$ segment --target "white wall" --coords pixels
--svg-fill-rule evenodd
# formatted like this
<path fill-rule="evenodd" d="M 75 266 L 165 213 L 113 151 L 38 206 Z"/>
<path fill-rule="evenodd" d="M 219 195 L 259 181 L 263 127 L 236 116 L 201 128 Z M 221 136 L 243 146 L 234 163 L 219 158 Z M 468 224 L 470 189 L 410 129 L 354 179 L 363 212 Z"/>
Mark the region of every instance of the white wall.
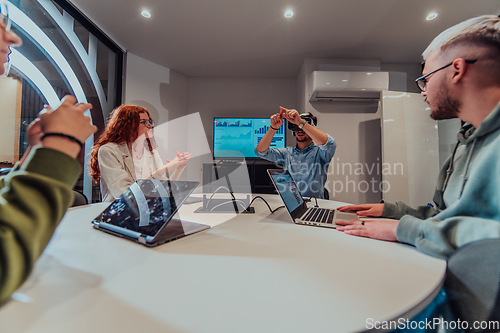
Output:
<path fill-rule="evenodd" d="M 407 93 L 384 91 L 382 95 L 382 162 L 382 178 L 384 182 L 384 189 L 383 198 L 389 202 L 394 202 L 400 200 L 412 206 L 420 206 L 432 202 L 439 170 L 439 159 L 438 126 L 437 122 L 429 117 L 430 112 L 427 105 L 421 95 L 416 93 Z"/>
<path fill-rule="evenodd" d="M 352 71 L 368 70 L 377 71 L 386 70 L 393 74 L 392 90 L 405 90 L 414 91 L 414 78 L 420 74 L 420 64 L 383 64 L 375 59 L 358 60 L 354 59 L 306 59 L 297 78 L 190 78 L 129 53 L 127 63 L 125 101 L 146 107 L 159 124 L 198 112 L 204 129 L 203 138 L 197 136 L 197 140 L 204 140 L 213 149 L 213 117 L 268 117 L 277 111 L 280 105 L 291 108 L 295 108 L 301 112 L 312 112 L 318 117 L 319 128 L 333 136 L 337 142 L 338 149 L 331 163 L 327 186 L 333 200 L 353 203 L 364 202 L 377 202 L 383 197 L 379 190 L 381 163 L 381 137 L 379 104 L 368 104 L 360 105 L 318 102 L 311 104 L 308 100 L 308 77 L 313 70 L 329 70 Z M 212 161 L 211 153 L 193 158 L 183 176 L 188 179 L 202 181 L 202 163 Z M 176 149 L 184 146 L 181 142 L 189 140 L 168 137 L 168 145 Z M 295 145 L 295 139 L 288 134 L 287 145 Z"/>
<path fill-rule="evenodd" d="M 213 142 L 213 117 L 269 117 L 273 114 L 279 112 L 279 106 L 293 108 L 297 108 L 296 97 L 296 80 L 291 78 L 189 78 L 189 113 L 200 112 L 208 139 L 212 148 Z"/>
<path fill-rule="evenodd" d="M 329 169 L 326 187 L 330 193 L 330 199 L 351 203 L 378 202 L 381 198 L 381 194 L 378 188 L 381 177 L 376 173 L 377 163 L 380 163 L 380 113 L 378 103 L 364 104 L 317 102 L 310 103 L 308 93 L 308 79 L 311 72 L 317 70 L 346 71 L 380 71 L 380 64 L 379 60 L 331 59 L 306 59 L 297 78 L 297 84 L 300 88 L 299 105 L 301 112 L 311 112 L 318 117 L 318 128 L 331 135 L 337 141 L 337 150 Z"/>
<path fill-rule="evenodd" d="M 299 112 L 311 112 L 318 117 L 318 127 L 333 136 L 337 143 L 337 151 L 331 163 L 326 186 L 330 193 L 331 199 L 351 203 L 377 202 L 383 197 L 380 189 L 382 161 L 381 156 L 381 150 L 380 103 L 365 104 L 341 102 L 309 102 L 309 93 L 308 81 L 310 73 L 315 70 L 334 71 L 388 71 L 390 76 L 389 89 L 396 91 L 414 91 L 418 89 L 414 83 L 414 79 L 420 75 L 420 64 L 385 64 L 376 59 L 322 59 L 313 58 L 305 60 L 297 78 Z"/>
<path fill-rule="evenodd" d="M 0 78 L 0 99 L 2 102 L 2 107 L 0 110 L 0 119 L 3 119 L 0 123 L 0 161 L 3 162 L 15 163 L 19 158 L 18 154 L 19 150 L 20 106 L 20 98 L 21 96 L 20 85 L 18 81 L 10 78 Z"/>
<path fill-rule="evenodd" d="M 201 117 L 209 145 L 213 150 L 213 117 L 269 117 L 273 114 L 279 112 L 279 106 L 296 108 L 296 79 L 281 78 L 277 79 L 271 78 L 189 78 L 189 94 L 188 113 L 200 112 Z M 199 178 L 201 181 L 201 173 L 202 163 L 213 161 L 211 156 L 204 157 L 190 163 L 190 167 L 197 163 L 199 170 Z M 292 136 L 287 134 L 289 138 Z"/>
<path fill-rule="evenodd" d="M 128 51 L 126 62 L 124 104 L 135 104 L 146 108 L 156 122 L 161 123 L 168 121 L 169 110 L 162 106 L 160 95 L 160 86 L 163 84 L 169 84 L 170 80 L 170 69 L 159 65 L 133 54 Z"/>
<path fill-rule="evenodd" d="M 266 78 L 189 78 L 130 53 L 127 56 L 125 95 L 125 103 L 130 103 L 142 106 L 148 109 L 158 125 L 158 130 L 168 129 L 160 124 L 177 119 L 189 114 L 199 113 L 204 130 L 197 131 L 196 139 L 204 146 L 201 141 L 208 142 L 208 147 L 213 148 L 213 117 L 269 117 L 274 113 L 279 112 L 279 105 L 291 108 L 297 108 L 297 97 L 296 80 L 291 78 L 280 79 Z M 191 160 L 187 169 L 183 174 L 183 178 L 201 181 L 202 169 L 202 163 L 212 161 L 212 153 L 207 153 L 201 156 L 196 156 Z M 165 151 L 182 150 L 186 147 L 185 143 L 193 141 L 192 134 L 187 138 L 183 138 L 176 134 L 174 138 L 169 134 Z M 293 145 L 294 141 L 289 135 L 289 143 Z M 186 128 L 184 133 L 189 133 L 190 128 Z M 165 159 L 174 156 L 161 156 Z M 188 126 L 184 121 L 179 124 Z"/>
<path fill-rule="evenodd" d="M 380 63 L 380 70 L 386 72 L 390 72 L 390 83 L 389 90 L 394 91 L 402 91 L 406 92 L 421 93 L 414 80 L 422 75 L 421 70 L 421 65 L 417 63 Z M 403 79 L 404 83 L 405 89 L 398 89 L 398 87 L 393 86 L 391 81 L 394 81 L 394 79 L 399 79 L 399 78 Z"/>
<path fill-rule="evenodd" d="M 170 73 L 170 82 L 160 83 L 159 89 L 161 106 L 167 110 L 169 117 L 165 121 L 178 118 L 188 114 L 188 97 L 189 81 L 188 77 L 171 70 Z"/>
<path fill-rule="evenodd" d="M 175 151 L 188 151 L 194 153 L 194 158 L 182 175 L 181 179 L 188 179 L 201 181 L 199 161 L 201 155 L 211 156 L 199 115 L 185 116 L 190 114 L 188 107 L 188 87 L 189 81 L 187 77 L 183 75 L 128 52 L 127 59 L 124 103 L 138 105 L 146 108 L 150 113 L 156 124 L 155 128 L 158 146 L 157 150 L 164 161 L 175 158 Z"/>

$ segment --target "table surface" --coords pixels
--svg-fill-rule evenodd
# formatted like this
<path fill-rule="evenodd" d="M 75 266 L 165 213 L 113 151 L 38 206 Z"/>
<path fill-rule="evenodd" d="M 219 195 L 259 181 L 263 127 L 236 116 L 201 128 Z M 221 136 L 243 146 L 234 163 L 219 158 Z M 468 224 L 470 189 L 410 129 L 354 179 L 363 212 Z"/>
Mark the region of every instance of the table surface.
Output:
<path fill-rule="evenodd" d="M 202 204 L 183 205 L 179 213 L 181 219 L 210 224 L 210 229 L 152 249 L 93 229 L 90 222 L 108 205 L 103 203 L 69 210 L 28 280 L 0 310 L 1 332 L 27 333 L 108 332 L 176 332 L 357 332 L 365 330 L 368 321 L 396 320 L 401 317 L 411 317 L 428 304 L 442 284 L 446 268 L 445 261 L 427 256 L 406 245 L 351 236 L 332 229 L 295 225 L 284 208 L 271 215 L 266 205 L 260 199 L 254 202 L 256 214 L 195 214 L 194 210 Z M 273 208 L 283 205 L 276 195 L 263 195 Z M 335 208 L 343 203 L 319 200 L 321 207 Z"/>

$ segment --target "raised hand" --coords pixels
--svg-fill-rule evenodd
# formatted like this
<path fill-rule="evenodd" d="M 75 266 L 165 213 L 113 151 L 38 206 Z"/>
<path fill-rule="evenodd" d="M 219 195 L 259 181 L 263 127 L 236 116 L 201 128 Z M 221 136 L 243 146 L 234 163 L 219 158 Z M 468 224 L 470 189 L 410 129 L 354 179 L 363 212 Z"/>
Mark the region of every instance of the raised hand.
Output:
<path fill-rule="evenodd" d="M 303 120 L 297 110 L 292 109 L 288 109 L 281 107 L 280 108 L 281 114 L 283 114 L 283 117 L 290 122 L 296 125 L 299 125 Z"/>
<path fill-rule="evenodd" d="M 26 132 L 27 138 L 28 143 L 30 147 L 40 144 L 40 139 L 43 134 L 39 118 L 38 118 L 33 121 L 30 124 L 27 128 Z"/>
<path fill-rule="evenodd" d="M 282 112 L 278 113 L 277 113 L 271 116 L 270 119 L 271 127 L 278 129 L 282 126 L 283 122 L 283 116 Z"/>
<path fill-rule="evenodd" d="M 89 117 L 84 115 L 85 111 L 92 108 L 91 103 L 76 103 L 76 98 L 68 95 L 63 98 L 61 105 L 56 110 L 52 110 L 49 106 L 45 106 L 39 115 L 41 128 L 44 134 L 49 133 L 61 133 L 70 135 L 83 142 L 92 134 L 96 132 L 97 128 L 96 126 L 91 124 Z"/>
<path fill-rule="evenodd" d="M 43 134 L 54 133 L 64 134 L 73 137 L 82 143 L 91 135 L 97 131 L 97 127 L 91 124 L 90 117 L 84 115 L 85 111 L 92 108 L 91 103 L 76 103 L 76 98 L 68 95 L 63 98 L 61 105 L 56 110 L 52 110 L 48 105 L 39 113 L 39 125 Z M 59 136 L 50 136 L 43 139 L 42 145 L 46 147 L 58 150 L 75 158 L 78 154 L 81 147 L 75 142 L 67 138 Z M 34 141 L 37 136 L 33 136 Z M 37 125 L 33 125 L 35 129 Z"/>
<path fill-rule="evenodd" d="M 187 163 L 192 156 L 193 155 L 187 152 L 180 153 L 176 150 L 176 157 L 172 160 L 166 160 L 167 164 L 163 166 L 171 170 L 178 168 L 184 168 L 189 164 Z"/>

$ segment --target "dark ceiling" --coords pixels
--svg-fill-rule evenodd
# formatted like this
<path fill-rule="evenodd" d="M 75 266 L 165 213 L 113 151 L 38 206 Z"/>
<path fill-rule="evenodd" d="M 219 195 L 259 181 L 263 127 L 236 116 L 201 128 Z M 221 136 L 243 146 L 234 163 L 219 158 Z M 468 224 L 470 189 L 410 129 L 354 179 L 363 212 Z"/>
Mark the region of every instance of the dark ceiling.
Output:
<path fill-rule="evenodd" d="M 386 63 L 415 63 L 421 61 L 421 52 L 439 32 L 461 21 L 479 15 L 500 13 L 500 0 L 423 0 L 419 1 L 409 0 L 258 0 L 247 1 L 227 0 L 143 0 L 71 0 L 75 5 L 125 50 L 190 77 L 296 77 L 305 58 L 338 58 L 377 59 Z M 284 11 L 289 8 L 296 12 L 292 18 L 284 18 Z M 425 19 L 430 12 L 438 12 L 438 17 L 430 22 Z M 146 19 L 139 13 L 145 8 L 151 11 L 151 18 Z"/>

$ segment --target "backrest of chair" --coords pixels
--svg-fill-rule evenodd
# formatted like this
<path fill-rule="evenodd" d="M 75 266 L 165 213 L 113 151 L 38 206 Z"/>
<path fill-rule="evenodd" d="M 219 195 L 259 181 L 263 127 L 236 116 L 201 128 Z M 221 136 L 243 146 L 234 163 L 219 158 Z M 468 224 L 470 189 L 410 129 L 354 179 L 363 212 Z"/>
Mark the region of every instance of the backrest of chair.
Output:
<path fill-rule="evenodd" d="M 465 332 L 500 332 L 500 316 L 500 239 L 489 239 L 471 243 L 459 249 L 449 258 L 447 272 L 444 285 L 449 298 L 450 305 L 455 314 L 460 320 L 469 322 L 468 328 Z M 478 329 L 473 327 L 474 322 L 483 322 L 483 327 Z M 488 328 L 486 324 L 490 324 Z"/>
<path fill-rule="evenodd" d="M 86 196 L 83 194 L 77 191 L 73 190 L 74 197 L 74 201 L 71 207 L 74 207 L 88 204 L 88 200 Z"/>
<path fill-rule="evenodd" d="M 86 205 L 88 204 L 88 200 L 86 196 L 83 194 L 77 191 L 73 190 L 74 200 L 74 201 L 71 207 L 79 206 L 82 205 Z M 8 174 L 11 170 L 11 168 L 0 168 L 0 176 L 2 176 Z"/>
<path fill-rule="evenodd" d="M 0 176 L 7 175 L 11 170 L 11 168 L 0 168 Z"/>

